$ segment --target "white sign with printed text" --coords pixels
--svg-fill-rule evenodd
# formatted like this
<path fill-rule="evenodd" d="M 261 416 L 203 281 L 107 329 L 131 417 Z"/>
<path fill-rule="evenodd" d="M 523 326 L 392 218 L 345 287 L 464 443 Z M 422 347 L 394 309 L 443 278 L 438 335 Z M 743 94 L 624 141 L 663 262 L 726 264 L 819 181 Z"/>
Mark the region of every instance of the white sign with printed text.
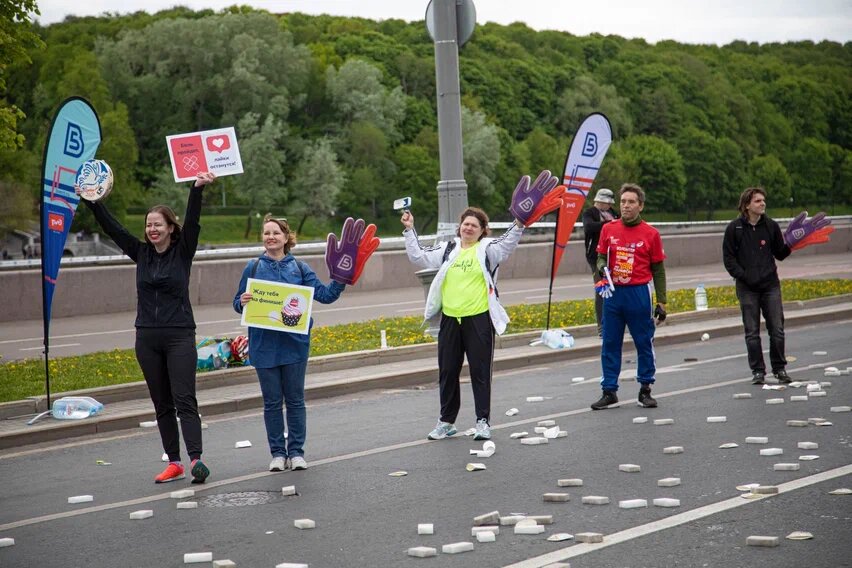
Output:
<path fill-rule="evenodd" d="M 244 173 L 234 127 L 227 128 L 166 136 L 167 146 L 174 176 L 175 182 L 182 182 L 196 179 L 197 174 L 201 172 L 212 172 L 218 177 Z"/>

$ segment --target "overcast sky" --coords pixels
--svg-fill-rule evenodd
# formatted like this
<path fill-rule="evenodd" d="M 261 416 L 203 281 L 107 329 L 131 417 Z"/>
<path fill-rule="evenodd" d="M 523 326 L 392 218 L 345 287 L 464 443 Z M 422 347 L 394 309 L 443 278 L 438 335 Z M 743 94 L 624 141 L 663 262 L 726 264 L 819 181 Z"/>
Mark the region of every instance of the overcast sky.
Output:
<path fill-rule="evenodd" d="M 852 40 L 852 0 L 594 0 L 582 2 L 575 0 L 475 0 L 478 23 L 493 22 L 504 24 L 520 21 L 535 29 L 557 29 L 581 36 L 592 33 L 613 34 L 629 38 L 642 37 L 651 43 L 667 38 L 686 43 L 714 43 L 722 45 L 738 39 L 763 43 L 802 40 L 831 40 L 843 43 Z M 61 21 L 68 15 L 99 15 L 105 12 L 126 13 L 145 10 L 151 13 L 177 5 L 198 9 L 209 8 L 216 10 L 235 4 L 246 4 L 275 13 L 294 12 L 364 17 L 376 20 L 394 18 L 410 21 L 423 20 L 427 0 L 162 0 L 37 0 L 42 15 L 36 18 L 44 25 Z"/>

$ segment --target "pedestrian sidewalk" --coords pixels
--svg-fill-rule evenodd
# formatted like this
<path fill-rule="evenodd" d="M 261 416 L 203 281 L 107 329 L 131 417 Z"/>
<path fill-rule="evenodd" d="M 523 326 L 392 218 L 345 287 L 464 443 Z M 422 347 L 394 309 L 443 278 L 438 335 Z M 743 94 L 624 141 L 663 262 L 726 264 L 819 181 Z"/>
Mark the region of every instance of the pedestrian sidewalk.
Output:
<path fill-rule="evenodd" d="M 0 404 L 0 449 L 138 427 L 140 422 L 155 420 L 154 413 L 144 382 L 53 395 L 53 399 L 70 394 L 91 396 L 106 405 L 101 414 L 84 420 L 61 420 L 45 417 L 29 427 L 26 423 L 33 414 L 46 409 L 45 397 L 34 397 L 25 401 Z M 306 380 L 306 400 L 313 400 L 375 389 L 397 388 L 437 382 L 436 343 L 318 357 L 310 359 Z M 528 344 L 539 337 L 539 331 L 498 337 L 494 361 L 494 372 L 557 362 L 566 362 L 597 355 L 601 348 L 593 324 L 567 329 L 575 338 L 574 348 L 555 350 L 542 345 L 533 347 Z M 222 370 L 199 374 L 197 395 L 200 413 L 205 416 L 262 408 L 262 398 L 253 367 Z M 657 330 L 655 340 L 657 345 L 698 342 L 704 332 L 713 337 L 742 334 L 742 324 L 738 307 L 672 314 Z M 852 294 L 803 302 L 785 303 L 785 325 L 786 329 L 820 322 L 852 319 Z M 626 349 L 632 348 L 632 343 L 626 334 Z"/>

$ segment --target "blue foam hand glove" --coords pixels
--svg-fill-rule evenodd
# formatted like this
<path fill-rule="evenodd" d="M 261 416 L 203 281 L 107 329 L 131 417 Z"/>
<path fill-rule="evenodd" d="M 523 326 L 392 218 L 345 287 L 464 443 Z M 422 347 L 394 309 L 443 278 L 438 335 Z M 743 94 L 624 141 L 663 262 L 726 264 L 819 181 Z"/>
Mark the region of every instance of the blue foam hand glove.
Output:
<path fill-rule="evenodd" d="M 807 217 L 807 212 L 803 211 L 791 221 L 784 233 L 784 242 L 792 249 L 799 248 L 797 245 L 818 230 L 826 227 L 831 224 L 831 219 L 826 217 L 825 212 L 820 212 L 809 219 Z"/>
<path fill-rule="evenodd" d="M 603 276 L 595 285 L 596 292 L 603 298 L 610 298 L 614 292 L 614 287 L 611 281 L 611 276 L 608 267 L 602 268 Z"/>
<path fill-rule="evenodd" d="M 522 225 L 527 226 L 536 220 L 532 217 L 545 196 L 558 185 L 558 178 L 552 175 L 549 170 L 543 170 L 532 184 L 530 184 L 530 177 L 526 175 L 520 179 L 513 193 L 511 205 L 509 211 Z"/>
<path fill-rule="evenodd" d="M 359 250 L 359 246 L 365 231 L 365 223 L 363 219 L 354 220 L 350 217 L 345 220 L 341 233 L 340 240 L 333 233 L 329 233 L 327 240 L 326 261 L 330 278 L 335 281 L 342 284 L 352 284 L 356 278 L 357 261 Z"/>

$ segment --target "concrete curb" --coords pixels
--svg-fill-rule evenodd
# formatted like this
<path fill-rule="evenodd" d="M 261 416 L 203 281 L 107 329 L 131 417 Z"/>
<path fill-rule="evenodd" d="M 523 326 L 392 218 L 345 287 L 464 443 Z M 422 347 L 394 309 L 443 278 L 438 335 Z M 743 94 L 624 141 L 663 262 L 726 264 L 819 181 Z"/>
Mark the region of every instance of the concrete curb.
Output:
<path fill-rule="evenodd" d="M 314 400 L 370 390 L 409 387 L 436 382 L 436 366 L 433 361 L 419 362 L 411 357 L 416 353 L 421 360 L 436 351 L 435 343 L 387 350 L 377 354 L 383 363 L 411 361 L 411 366 L 403 371 L 385 371 L 345 378 L 339 378 L 311 383 L 309 372 L 306 388 L 306 400 Z M 153 408 L 131 411 L 119 416 L 102 416 L 87 420 L 35 425 L 19 431 L 0 434 L 0 449 L 139 427 L 139 422 L 153 419 Z M 494 371 L 502 371 L 598 355 L 600 348 L 598 342 L 586 342 L 571 349 L 559 350 L 532 348 L 512 353 L 495 352 Z M 803 307 L 816 308 L 843 302 L 836 297 L 820 304 L 791 303 L 786 320 L 787 328 L 828 321 L 835 321 L 852 317 L 852 304 L 830 312 L 802 313 Z M 199 412 L 205 416 L 262 408 L 263 403 L 259 388 L 242 394 L 199 402 Z M 318 368 L 329 365 L 335 370 L 361 368 L 367 369 L 369 365 L 357 365 L 369 357 L 371 362 L 376 363 L 376 352 L 361 352 L 354 354 L 329 356 L 319 363 Z M 255 374 L 252 368 L 218 371 L 211 384 L 222 386 L 255 383 Z M 737 307 L 696 313 L 673 314 L 671 324 L 711 321 L 738 313 Z M 695 329 L 671 330 L 667 324 L 655 341 L 659 346 L 700 341 Z M 742 328 L 738 322 L 722 325 L 710 323 L 705 331 L 716 337 L 742 334 Z M 500 338 L 504 348 L 521 346 L 538 337 L 539 331 Z M 571 329 L 580 337 L 594 334 L 594 326 L 584 326 Z M 632 348 L 632 341 L 626 338 L 625 347 Z M 88 389 L 88 396 L 94 396 L 93 391 L 105 389 Z M 348 360 L 350 366 L 336 367 Z M 19 403 L 5 403 L 12 408 Z M 467 375 L 466 363 L 462 375 Z"/>

